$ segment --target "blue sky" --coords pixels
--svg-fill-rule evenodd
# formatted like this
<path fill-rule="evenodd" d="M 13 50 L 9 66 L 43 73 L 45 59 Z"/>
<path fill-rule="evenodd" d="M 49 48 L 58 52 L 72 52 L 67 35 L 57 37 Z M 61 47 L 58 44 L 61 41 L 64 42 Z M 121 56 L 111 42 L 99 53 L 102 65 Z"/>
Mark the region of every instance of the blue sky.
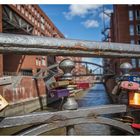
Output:
<path fill-rule="evenodd" d="M 77 39 L 88 40 L 97 41 L 101 41 L 103 36 L 102 37 L 101 31 L 103 28 L 103 14 L 102 9 L 103 11 L 103 5 L 90 4 L 90 5 L 85 4 L 83 5 L 79 5 L 73 4 L 75 5 L 70 5 L 62 4 L 64 5 L 59 4 L 55 5 L 48 5 L 42 4 L 44 5 L 39 5 L 41 8 L 48 16 L 53 22 L 59 30 L 63 33 L 66 38 Z M 86 58 L 85 60 L 101 64 L 102 60 L 101 59 L 91 58 Z M 104 5 L 104 8 L 108 14 L 112 12 L 112 5 Z M 106 27 L 109 23 L 109 17 L 105 15 L 104 16 Z"/>

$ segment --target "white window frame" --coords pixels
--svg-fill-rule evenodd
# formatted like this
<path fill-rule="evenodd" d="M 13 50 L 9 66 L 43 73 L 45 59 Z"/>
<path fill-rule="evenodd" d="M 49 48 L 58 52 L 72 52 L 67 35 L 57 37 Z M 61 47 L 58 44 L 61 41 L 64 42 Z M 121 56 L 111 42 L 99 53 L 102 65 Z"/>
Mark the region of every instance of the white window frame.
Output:
<path fill-rule="evenodd" d="M 42 58 L 42 65 L 45 66 L 46 66 L 46 62 L 45 58 Z"/>
<path fill-rule="evenodd" d="M 133 14 L 133 10 L 129 10 L 129 20 L 132 21 L 133 21 L 134 17 Z"/>
<path fill-rule="evenodd" d="M 40 65 L 39 64 L 39 60 L 40 59 L 36 58 L 36 66 Z"/>
<path fill-rule="evenodd" d="M 133 68 L 136 68 L 136 59 L 131 59 L 131 63 Z"/>

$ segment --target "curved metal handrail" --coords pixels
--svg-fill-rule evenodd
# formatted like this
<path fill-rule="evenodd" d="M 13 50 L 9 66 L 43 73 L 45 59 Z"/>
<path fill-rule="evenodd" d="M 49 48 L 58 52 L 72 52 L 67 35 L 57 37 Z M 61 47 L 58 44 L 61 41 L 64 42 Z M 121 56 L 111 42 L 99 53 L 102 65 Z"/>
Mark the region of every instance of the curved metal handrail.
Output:
<path fill-rule="evenodd" d="M 126 124 L 122 122 L 115 120 L 103 117 L 95 117 L 93 118 L 79 118 L 67 120 L 62 121 L 58 121 L 48 124 L 46 124 L 40 125 L 34 128 L 27 130 L 24 131 L 24 132 L 17 134 L 20 135 L 39 135 L 48 131 L 54 130 L 54 129 L 66 127 L 72 125 L 85 124 L 86 122 L 86 124 L 90 123 L 91 125 L 91 123 L 100 124 L 108 125 L 119 129 L 125 132 L 127 132 L 131 134 L 134 134 L 133 130 L 129 124 Z"/>

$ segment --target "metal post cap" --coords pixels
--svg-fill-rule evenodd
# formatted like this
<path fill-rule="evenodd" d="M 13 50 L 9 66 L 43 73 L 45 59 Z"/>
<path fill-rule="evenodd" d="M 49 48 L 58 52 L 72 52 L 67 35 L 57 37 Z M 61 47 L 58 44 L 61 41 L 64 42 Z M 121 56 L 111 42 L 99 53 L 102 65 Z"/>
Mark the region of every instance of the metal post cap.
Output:
<path fill-rule="evenodd" d="M 126 62 L 124 64 L 123 62 L 120 66 L 120 69 L 127 69 L 131 70 L 132 69 L 132 65 L 130 63 Z"/>
<path fill-rule="evenodd" d="M 63 70 L 64 69 L 67 67 L 72 68 L 76 67 L 75 66 L 75 64 L 72 60 L 68 59 L 65 59 L 61 61 L 59 65 L 59 68 Z"/>
<path fill-rule="evenodd" d="M 66 80 L 71 80 L 72 78 L 72 73 L 71 72 L 75 66 L 75 64 L 72 60 L 68 59 L 65 59 L 61 61 L 59 65 L 59 67 L 64 73 L 63 78 L 61 79 Z"/>

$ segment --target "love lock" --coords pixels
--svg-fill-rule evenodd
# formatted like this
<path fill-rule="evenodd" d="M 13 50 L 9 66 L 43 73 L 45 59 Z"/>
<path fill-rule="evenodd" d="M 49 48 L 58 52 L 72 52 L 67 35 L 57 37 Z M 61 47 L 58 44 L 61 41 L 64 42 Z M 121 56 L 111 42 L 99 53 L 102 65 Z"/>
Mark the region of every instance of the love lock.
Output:
<path fill-rule="evenodd" d="M 8 102 L 0 95 L 0 111 L 3 109 L 7 106 L 8 106 Z"/>

